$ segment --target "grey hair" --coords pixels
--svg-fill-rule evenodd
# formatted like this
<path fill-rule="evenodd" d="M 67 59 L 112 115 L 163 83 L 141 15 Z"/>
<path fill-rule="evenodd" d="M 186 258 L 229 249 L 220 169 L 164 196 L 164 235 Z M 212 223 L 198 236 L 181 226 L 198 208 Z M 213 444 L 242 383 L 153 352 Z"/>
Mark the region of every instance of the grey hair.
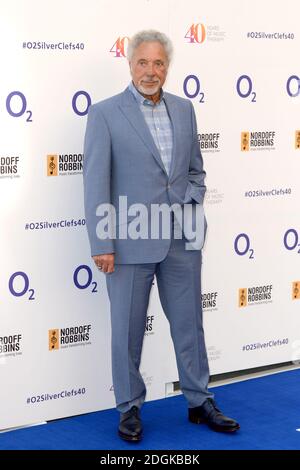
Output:
<path fill-rule="evenodd" d="M 131 61 L 135 50 L 141 44 L 144 42 L 159 42 L 164 48 L 167 56 L 168 64 L 171 61 L 173 52 L 173 46 L 171 41 L 165 34 L 155 30 L 144 30 L 139 32 L 132 36 L 129 42 L 127 50 L 127 57 L 128 61 Z"/>

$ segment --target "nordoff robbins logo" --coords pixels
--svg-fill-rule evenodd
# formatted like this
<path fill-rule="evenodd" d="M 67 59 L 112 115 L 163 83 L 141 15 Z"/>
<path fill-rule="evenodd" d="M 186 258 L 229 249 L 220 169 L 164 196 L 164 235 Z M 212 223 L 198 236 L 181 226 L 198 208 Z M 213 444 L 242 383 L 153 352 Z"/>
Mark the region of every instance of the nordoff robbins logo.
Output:
<path fill-rule="evenodd" d="M 273 285 L 265 285 L 252 287 L 244 288 L 239 289 L 239 307 L 244 307 L 264 303 L 268 303 L 272 302 Z"/>
<path fill-rule="evenodd" d="M 179 239 L 185 238 L 189 241 L 185 244 L 187 249 L 196 249 L 196 245 L 201 247 L 204 239 L 204 212 L 202 204 L 185 204 L 181 205 L 176 203 L 169 205 L 167 203 L 155 204 L 151 204 L 150 207 L 140 203 L 135 203 L 129 206 L 127 202 L 127 196 L 119 196 L 119 201 L 118 210 L 115 209 L 114 205 L 107 203 L 98 205 L 96 212 L 97 216 L 101 217 L 96 227 L 96 233 L 98 238 L 102 240 L 109 239 L 170 239 L 172 229 L 174 233 L 174 238 Z M 174 226 L 171 225 L 172 213 L 174 214 Z"/>

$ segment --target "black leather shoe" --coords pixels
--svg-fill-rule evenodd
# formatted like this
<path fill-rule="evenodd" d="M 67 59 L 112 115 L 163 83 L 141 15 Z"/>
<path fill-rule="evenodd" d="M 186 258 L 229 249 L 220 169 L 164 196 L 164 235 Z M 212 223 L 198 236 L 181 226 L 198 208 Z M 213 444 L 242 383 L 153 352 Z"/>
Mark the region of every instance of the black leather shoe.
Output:
<path fill-rule="evenodd" d="M 241 426 L 234 420 L 230 418 L 223 415 L 221 411 L 217 408 L 216 404 L 213 399 L 209 398 L 200 406 L 193 408 L 189 408 L 189 419 L 192 423 L 199 424 L 204 423 L 208 425 L 212 430 L 219 432 L 224 432 L 228 433 L 237 431 Z"/>
<path fill-rule="evenodd" d="M 134 406 L 127 412 L 121 413 L 120 418 L 120 422 L 118 432 L 119 435 L 123 440 L 135 442 L 142 440 L 142 425 L 141 421 L 139 407 Z"/>

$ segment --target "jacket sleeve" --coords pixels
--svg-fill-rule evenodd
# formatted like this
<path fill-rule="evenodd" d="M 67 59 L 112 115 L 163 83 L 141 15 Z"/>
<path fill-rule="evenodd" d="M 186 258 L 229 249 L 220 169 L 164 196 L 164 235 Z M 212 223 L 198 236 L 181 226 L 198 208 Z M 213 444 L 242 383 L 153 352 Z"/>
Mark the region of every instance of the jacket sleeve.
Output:
<path fill-rule="evenodd" d="M 186 193 L 184 202 L 189 203 L 195 201 L 200 204 L 203 204 L 204 197 L 206 189 L 204 182 L 206 174 L 203 168 L 203 161 L 198 140 L 196 117 L 192 103 L 190 102 L 191 107 L 192 135 L 191 156 L 190 160 L 189 175 L 189 181 Z"/>
<path fill-rule="evenodd" d="M 84 144 L 83 182 L 84 186 L 84 200 L 86 224 L 90 243 L 92 256 L 114 252 L 114 244 L 113 239 L 109 238 L 101 239 L 97 234 L 97 225 L 100 219 L 96 212 L 100 204 L 111 204 L 110 190 L 111 176 L 111 138 L 108 126 L 101 111 L 98 106 L 93 105 L 89 109 Z"/>

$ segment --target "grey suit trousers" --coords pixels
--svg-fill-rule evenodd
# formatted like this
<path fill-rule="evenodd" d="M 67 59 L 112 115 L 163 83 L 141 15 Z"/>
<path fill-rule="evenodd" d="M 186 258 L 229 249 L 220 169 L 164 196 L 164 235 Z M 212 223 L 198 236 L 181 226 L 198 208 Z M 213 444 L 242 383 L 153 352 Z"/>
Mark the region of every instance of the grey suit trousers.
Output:
<path fill-rule="evenodd" d="M 126 412 L 134 405 L 141 407 L 145 399 L 146 391 L 145 385 L 139 370 L 146 320 L 149 296 L 154 276 L 156 276 L 160 299 L 165 314 L 170 324 L 171 334 L 174 346 L 181 389 L 190 407 L 200 406 L 206 398 L 214 396 L 208 391 L 209 370 L 202 323 L 201 288 L 201 251 L 185 250 L 185 239 L 176 239 L 172 238 L 169 251 L 163 260 L 156 263 L 134 264 L 117 264 L 113 273 L 106 275 L 107 286 L 111 307 L 112 343 L 112 363 L 113 383 L 117 409 L 121 412 Z"/>

